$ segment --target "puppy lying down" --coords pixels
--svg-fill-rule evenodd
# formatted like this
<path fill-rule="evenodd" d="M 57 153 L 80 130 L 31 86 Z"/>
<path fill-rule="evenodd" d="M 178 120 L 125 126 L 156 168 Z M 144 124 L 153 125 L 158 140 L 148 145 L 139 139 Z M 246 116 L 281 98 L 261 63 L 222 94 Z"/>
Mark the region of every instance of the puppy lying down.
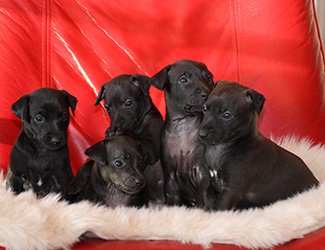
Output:
<path fill-rule="evenodd" d="M 199 128 L 199 138 L 206 146 L 205 158 L 211 173 L 214 187 L 219 193 L 214 208 L 221 210 L 235 208 L 244 208 L 258 206 L 263 206 L 288 197 L 318 185 L 318 181 L 300 158 L 280 147 L 265 137 L 258 131 L 256 123 L 257 117 L 261 112 L 265 101 L 264 96 L 254 90 L 234 82 L 221 81 L 217 83 L 204 105 L 204 116 Z"/>
<path fill-rule="evenodd" d="M 73 181 L 70 184 L 68 198 L 71 202 L 77 202 L 83 200 L 88 200 L 92 202 L 101 204 L 109 207 L 126 206 L 134 206 L 139 207 L 148 204 L 146 184 L 146 180 L 143 173 L 144 164 L 143 163 L 143 152 L 139 145 L 139 143 L 130 137 L 122 135 L 106 139 L 92 146 L 86 150 L 86 155 L 90 156 L 90 160 L 81 166 Z"/>

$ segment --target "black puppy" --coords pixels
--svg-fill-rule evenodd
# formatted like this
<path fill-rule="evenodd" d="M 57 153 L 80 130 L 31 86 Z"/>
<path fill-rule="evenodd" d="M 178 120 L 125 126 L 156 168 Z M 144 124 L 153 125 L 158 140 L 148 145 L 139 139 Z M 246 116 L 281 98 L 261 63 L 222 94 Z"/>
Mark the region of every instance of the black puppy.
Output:
<path fill-rule="evenodd" d="M 144 170 L 147 177 L 150 200 L 157 203 L 164 202 L 163 189 L 163 173 L 161 167 L 160 160 L 159 162 L 161 147 L 161 138 L 162 128 L 164 123 L 161 114 L 152 102 L 149 93 L 150 86 L 149 77 L 137 73 L 132 75 L 121 75 L 112 79 L 110 82 L 106 82 L 102 87 L 97 97 L 95 105 L 99 104 L 105 98 L 105 107 L 111 119 L 110 126 L 105 133 L 105 137 L 109 138 L 116 135 L 128 135 L 139 142 L 145 154 L 144 160 L 144 164 L 149 166 Z"/>
<path fill-rule="evenodd" d="M 205 155 L 208 165 L 212 172 L 217 173 L 214 177 L 214 185 L 219 192 L 215 208 L 220 210 L 236 208 L 243 208 L 267 205 L 274 202 L 288 197 L 318 185 L 318 181 L 300 158 L 280 147 L 265 137 L 258 131 L 256 120 L 262 109 L 265 101 L 265 97 L 254 90 L 234 82 L 220 81 L 216 86 L 206 101 L 204 108 L 204 117 L 199 128 L 199 137 L 207 146 Z"/>
<path fill-rule="evenodd" d="M 101 100 L 105 99 L 105 108 L 111 119 L 110 126 L 107 130 L 105 136 L 109 137 L 122 134 L 126 134 L 137 140 L 141 145 L 146 155 L 147 164 L 153 165 L 160 157 L 160 145 L 161 133 L 163 125 L 163 119 L 160 113 L 153 103 L 149 95 L 150 84 L 149 77 L 137 74 L 131 75 L 121 75 L 112 79 L 110 82 L 106 82 L 102 87 L 97 97 L 95 105 L 99 104 Z"/>
<path fill-rule="evenodd" d="M 111 207 L 124 206 L 135 206 L 139 207 L 148 204 L 146 185 L 146 181 L 143 172 L 144 164 L 143 160 L 144 154 L 138 142 L 127 136 L 122 135 L 106 139 L 92 146 L 86 150 L 86 153 L 91 159 L 82 166 L 73 180 L 70 184 L 69 193 L 69 201 L 76 202 L 83 200 L 87 200 Z"/>
<path fill-rule="evenodd" d="M 11 188 L 17 194 L 27 190 L 31 189 L 40 197 L 52 192 L 61 193 L 66 193 L 67 184 L 72 180 L 73 176 L 70 164 L 69 151 L 67 144 L 67 131 L 70 119 L 69 110 L 69 106 L 73 114 L 77 103 L 77 99 L 64 90 L 59 90 L 48 88 L 41 88 L 28 95 L 24 95 L 16 102 L 12 106 L 12 110 L 16 116 L 22 120 L 23 124 L 22 129 L 15 142 L 11 151 L 10 160 L 6 182 L 7 188 Z"/>
<path fill-rule="evenodd" d="M 151 78 L 151 84 L 157 88 L 165 91 L 166 107 L 166 114 L 165 125 L 162 137 L 162 165 L 165 172 L 165 189 L 166 201 L 168 205 L 177 205 L 196 206 L 209 209 L 209 204 L 214 195 L 210 187 L 210 175 L 204 161 L 204 147 L 199 141 L 197 135 L 198 131 L 198 127 L 201 121 L 202 111 L 203 105 L 207 98 L 213 87 L 213 76 L 204 64 L 199 62 L 188 60 L 181 60 L 167 66 Z"/>

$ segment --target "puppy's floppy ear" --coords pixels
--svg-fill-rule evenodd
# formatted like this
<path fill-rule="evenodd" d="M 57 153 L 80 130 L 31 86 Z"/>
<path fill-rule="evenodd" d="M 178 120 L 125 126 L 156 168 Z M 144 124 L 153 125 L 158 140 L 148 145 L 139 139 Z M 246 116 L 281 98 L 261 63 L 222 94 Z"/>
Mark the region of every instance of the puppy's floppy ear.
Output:
<path fill-rule="evenodd" d="M 106 153 L 105 140 L 100 142 L 99 142 L 88 148 L 85 152 L 85 154 L 91 158 L 91 159 L 100 164 L 105 165 L 106 163 Z"/>
<path fill-rule="evenodd" d="M 256 91 L 251 89 L 250 89 L 246 91 L 246 98 L 249 104 L 250 105 L 256 109 L 258 115 L 259 116 L 264 105 L 265 100 L 266 100 L 264 96 Z"/>
<path fill-rule="evenodd" d="M 95 105 L 94 103 L 95 106 L 99 105 L 100 102 L 104 99 L 106 91 L 105 89 L 105 85 L 107 82 L 101 87 L 100 93 L 99 91 L 97 98 L 96 99 Z"/>
<path fill-rule="evenodd" d="M 163 90 L 167 81 L 169 72 L 171 67 L 171 65 L 169 65 L 165 67 L 160 71 L 152 77 L 151 77 L 150 81 L 151 85 L 152 85 L 157 88 L 161 90 Z"/>
<path fill-rule="evenodd" d="M 213 89 L 220 83 L 224 81 L 223 80 L 219 80 L 221 81 L 218 81 L 214 84 Z"/>
<path fill-rule="evenodd" d="M 149 96 L 149 90 L 151 85 L 150 84 L 150 78 L 147 76 L 141 75 L 136 73 L 131 76 L 131 82 L 138 87 L 139 87 L 145 96 Z"/>
<path fill-rule="evenodd" d="M 72 111 L 73 115 L 75 115 L 75 111 L 74 113 L 78 100 L 77 99 L 66 91 L 65 90 L 61 90 L 62 92 L 66 97 L 68 105 L 70 106 Z"/>
<path fill-rule="evenodd" d="M 30 122 L 29 111 L 29 102 L 30 96 L 28 95 L 24 95 L 12 105 L 11 109 L 15 115 L 23 121 Z"/>

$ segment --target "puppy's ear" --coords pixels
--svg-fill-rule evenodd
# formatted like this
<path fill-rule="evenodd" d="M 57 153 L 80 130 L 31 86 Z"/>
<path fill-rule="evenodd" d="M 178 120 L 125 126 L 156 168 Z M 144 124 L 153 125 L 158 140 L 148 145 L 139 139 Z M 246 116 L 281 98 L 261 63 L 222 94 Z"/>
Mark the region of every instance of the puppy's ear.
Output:
<path fill-rule="evenodd" d="M 149 96 L 149 90 L 151 85 L 150 84 L 150 78 L 146 76 L 138 74 L 133 74 L 131 77 L 131 82 L 138 87 L 139 87 L 145 96 Z"/>
<path fill-rule="evenodd" d="M 74 113 L 78 100 L 77 99 L 66 91 L 65 90 L 61 90 L 64 95 L 66 96 L 67 102 L 70 107 L 73 114 L 74 115 L 75 115 L 75 111 Z"/>
<path fill-rule="evenodd" d="M 100 92 L 99 92 L 97 97 L 96 100 L 95 104 L 94 104 L 95 106 L 99 105 L 100 102 L 104 99 L 106 91 L 105 88 L 105 86 L 106 82 L 101 88 Z"/>
<path fill-rule="evenodd" d="M 11 109 L 15 115 L 23 121 L 30 122 L 29 111 L 29 99 L 30 99 L 29 95 L 23 95 L 21 98 L 12 105 Z"/>
<path fill-rule="evenodd" d="M 246 93 L 246 98 L 249 104 L 250 105 L 256 109 L 258 115 L 259 116 L 264 105 L 265 100 L 266 100 L 264 96 L 256 91 L 251 89 L 248 89 Z"/>
<path fill-rule="evenodd" d="M 152 77 L 151 77 L 150 81 L 151 85 L 152 85 L 157 88 L 161 90 L 163 90 L 167 81 L 169 72 L 171 67 L 171 65 L 169 65 L 165 67 L 160 71 Z"/>
<path fill-rule="evenodd" d="M 220 83 L 224 81 L 223 80 L 219 80 L 221 81 L 218 81 L 214 84 L 213 89 Z"/>
<path fill-rule="evenodd" d="M 106 153 L 105 140 L 100 142 L 99 142 L 88 148 L 85 152 L 86 155 L 90 157 L 90 158 L 96 162 L 97 162 L 102 165 L 105 165 L 106 163 Z"/>

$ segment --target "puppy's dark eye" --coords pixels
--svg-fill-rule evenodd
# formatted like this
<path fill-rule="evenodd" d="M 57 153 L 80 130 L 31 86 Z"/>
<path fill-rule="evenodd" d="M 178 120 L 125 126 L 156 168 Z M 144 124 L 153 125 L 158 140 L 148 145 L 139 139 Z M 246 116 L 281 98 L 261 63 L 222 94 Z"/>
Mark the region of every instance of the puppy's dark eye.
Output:
<path fill-rule="evenodd" d="M 42 123 L 44 121 L 44 117 L 41 115 L 39 114 L 35 116 L 34 120 L 38 123 Z"/>
<path fill-rule="evenodd" d="M 188 83 L 188 78 L 187 77 L 183 75 L 183 76 L 180 77 L 179 81 L 181 84 L 185 84 Z"/>
<path fill-rule="evenodd" d="M 68 117 L 69 117 L 67 112 L 63 112 L 65 113 L 62 113 L 62 120 L 64 120 L 64 121 L 68 119 Z"/>
<path fill-rule="evenodd" d="M 228 120 L 232 118 L 233 116 L 231 112 L 227 111 L 223 113 L 222 118 L 226 120 Z"/>
<path fill-rule="evenodd" d="M 208 110 L 206 105 L 203 106 L 203 111 L 204 113 L 208 111 L 206 110 Z"/>
<path fill-rule="evenodd" d="M 127 107 L 131 107 L 133 105 L 133 101 L 129 99 L 127 101 L 126 99 L 125 106 Z"/>
<path fill-rule="evenodd" d="M 124 164 L 123 163 L 121 160 L 117 160 L 114 162 L 115 166 L 120 167 Z"/>
<path fill-rule="evenodd" d="M 108 104 L 105 104 L 105 108 L 108 113 L 110 113 L 111 108 L 110 107 Z"/>

